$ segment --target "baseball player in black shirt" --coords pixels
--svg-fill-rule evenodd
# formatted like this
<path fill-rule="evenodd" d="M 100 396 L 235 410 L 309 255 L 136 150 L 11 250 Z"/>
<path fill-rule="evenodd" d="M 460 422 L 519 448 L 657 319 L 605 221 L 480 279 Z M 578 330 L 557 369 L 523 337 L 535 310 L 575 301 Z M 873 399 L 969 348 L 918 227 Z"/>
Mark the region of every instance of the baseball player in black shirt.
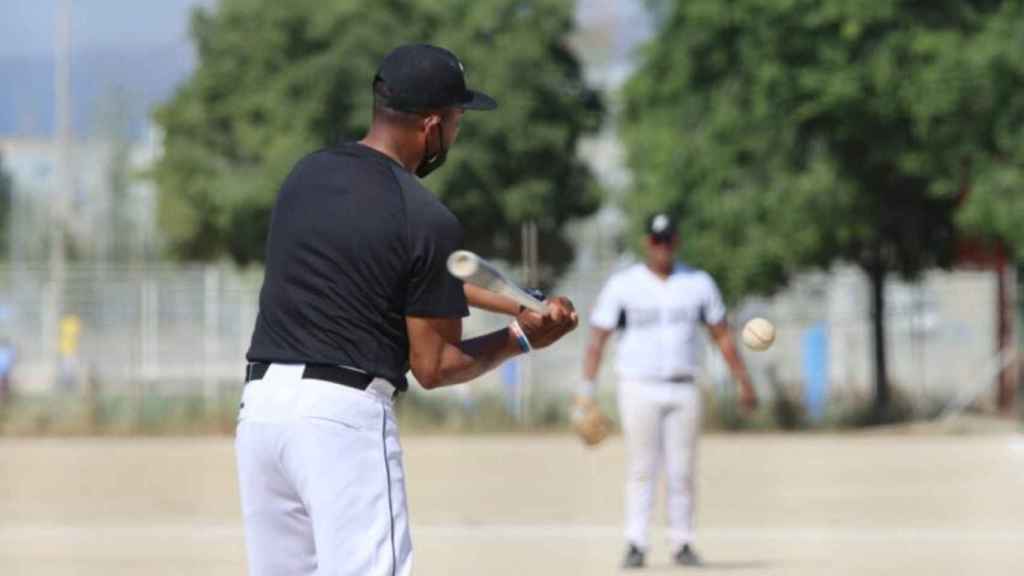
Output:
<path fill-rule="evenodd" d="M 463 232 L 458 220 L 419 180 L 440 166 L 456 139 L 464 110 L 493 110 L 497 103 L 484 93 L 466 89 L 463 66 L 452 52 L 426 44 L 399 47 L 384 58 L 373 80 L 374 106 L 372 126 L 363 140 L 318 151 L 300 159 L 282 185 L 272 215 L 259 313 L 250 347 L 236 445 L 249 570 L 251 575 L 405 575 L 411 573 L 412 555 L 401 452 L 392 404 L 395 395 L 407 389 L 405 374 L 409 369 L 424 389 L 467 382 L 516 355 L 551 344 L 576 327 L 577 316 L 568 298 L 550 298 L 547 315 L 523 311 L 508 300 L 463 284 L 446 272 L 446 257 L 461 247 Z M 462 322 L 470 305 L 517 314 L 509 328 L 463 341 Z"/>

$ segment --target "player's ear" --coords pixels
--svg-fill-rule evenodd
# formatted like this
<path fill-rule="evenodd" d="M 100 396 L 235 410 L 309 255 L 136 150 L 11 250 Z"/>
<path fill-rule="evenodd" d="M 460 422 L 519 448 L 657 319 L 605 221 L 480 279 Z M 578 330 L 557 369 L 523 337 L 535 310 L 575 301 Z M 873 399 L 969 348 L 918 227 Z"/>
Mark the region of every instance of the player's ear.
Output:
<path fill-rule="evenodd" d="M 439 126 L 441 122 L 441 116 L 436 113 L 431 113 L 424 116 L 420 124 L 422 132 L 428 135 L 434 126 Z"/>

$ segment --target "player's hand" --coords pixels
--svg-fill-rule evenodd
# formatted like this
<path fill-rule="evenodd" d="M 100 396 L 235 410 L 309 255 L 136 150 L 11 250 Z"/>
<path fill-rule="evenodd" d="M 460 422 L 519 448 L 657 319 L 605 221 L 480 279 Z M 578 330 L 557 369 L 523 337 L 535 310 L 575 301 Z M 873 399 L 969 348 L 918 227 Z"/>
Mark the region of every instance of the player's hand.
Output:
<path fill-rule="evenodd" d="M 519 324 L 531 345 L 535 349 L 545 348 L 576 328 L 578 324 L 578 316 L 572 303 L 567 297 L 554 297 L 546 301 L 547 307 L 547 313 L 542 315 L 528 310 L 522 311 L 517 317 Z"/>
<path fill-rule="evenodd" d="M 610 421 L 592 397 L 577 396 L 573 404 L 570 408 L 570 422 L 574 431 L 586 446 L 594 447 L 601 443 L 607 436 L 610 430 Z"/>

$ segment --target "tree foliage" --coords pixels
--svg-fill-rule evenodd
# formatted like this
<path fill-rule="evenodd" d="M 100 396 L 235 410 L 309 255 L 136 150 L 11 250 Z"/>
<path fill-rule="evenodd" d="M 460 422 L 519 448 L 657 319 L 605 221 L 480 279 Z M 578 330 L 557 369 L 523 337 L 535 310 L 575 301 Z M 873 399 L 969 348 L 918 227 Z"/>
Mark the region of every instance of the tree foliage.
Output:
<path fill-rule="evenodd" d="M 800 270 L 841 260 L 857 263 L 869 272 L 876 289 L 876 342 L 882 343 L 880 286 L 888 271 L 911 276 L 927 268 L 952 263 L 958 234 L 995 235 L 1013 243 L 1024 256 L 1024 235 L 1015 223 L 1024 218 L 1024 102 L 1020 89 L 1024 81 L 1024 9 L 1021 1 L 815 0 L 675 0 L 626 91 L 624 117 L 630 163 L 636 178 L 636 214 L 667 206 L 682 213 L 684 254 L 719 278 L 728 296 L 775 290 Z M 880 387 L 885 381 L 883 356 L 878 377 Z"/>
<path fill-rule="evenodd" d="M 520 222 L 537 221 L 545 260 L 564 264 L 570 253 L 560 230 L 567 220 L 594 211 L 599 200 L 590 173 L 575 155 L 577 139 L 598 126 L 602 110 L 595 93 L 583 84 L 581 66 L 563 40 L 572 29 L 573 3 L 563 0 L 351 0 L 344 2 L 253 0 L 223 0 L 215 12 L 200 10 L 193 15 L 192 32 L 199 55 L 198 70 L 156 117 L 166 132 L 165 153 L 154 173 L 160 189 L 162 227 L 176 255 L 183 258 L 209 259 L 227 255 L 240 262 L 261 259 L 272 200 L 283 177 L 300 155 L 338 140 L 361 138 L 370 120 L 371 80 L 381 57 L 397 45 L 408 42 L 429 42 L 447 47 L 463 58 L 470 83 L 494 95 L 501 103 L 498 112 L 468 114 L 447 164 L 426 182 L 464 222 L 469 247 L 496 257 L 518 258 Z"/>
<path fill-rule="evenodd" d="M 683 213 L 687 253 L 720 276 L 732 297 L 751 291 L 769 291 L 782 285 L 796 270 L 841 259 L 867 265 L 878 246 L 886 269 L 912 274 L 932 265 L 950 262 L 955 207 L 969 189 L 963 220 L 973 232 L 1000 233 L 1024 249 L 1024 237 L 1007 222 L 1022 214 L 1021 171 L 1024 154 L 1024 105 L 1018 89 L 1024 79 L 1024 20 L 1020 2 L 949 2 L 806 0 L 677 1 L 626 92 L 625 124 L 638 193 L 637 214 L 668 204 Z M 987 218 L 988 211 L 1001 211 L 1001 218 Z"/>

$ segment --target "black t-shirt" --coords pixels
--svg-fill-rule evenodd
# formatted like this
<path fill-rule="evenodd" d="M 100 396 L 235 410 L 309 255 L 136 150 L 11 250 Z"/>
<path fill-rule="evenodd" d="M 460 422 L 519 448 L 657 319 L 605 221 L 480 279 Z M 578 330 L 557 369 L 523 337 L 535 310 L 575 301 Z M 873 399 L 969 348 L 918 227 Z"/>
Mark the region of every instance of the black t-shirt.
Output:
<path fill-rule="evenodd" d="M 410 348 L 404 317 L 463 317 L 469 314 L 461 282 L 446 272 L 448 254 L 461 247 L 464 231 L 455 216 L 407 170 L 386 155 L 357 143 L 348 143 L 316 152 L 300 160 L 282 185 L 274 207 L 266 250 L 266 268 L 257 321 L 247 357 L 251 361 L 348 365 L 387 379 L 404 389 Z"/>

